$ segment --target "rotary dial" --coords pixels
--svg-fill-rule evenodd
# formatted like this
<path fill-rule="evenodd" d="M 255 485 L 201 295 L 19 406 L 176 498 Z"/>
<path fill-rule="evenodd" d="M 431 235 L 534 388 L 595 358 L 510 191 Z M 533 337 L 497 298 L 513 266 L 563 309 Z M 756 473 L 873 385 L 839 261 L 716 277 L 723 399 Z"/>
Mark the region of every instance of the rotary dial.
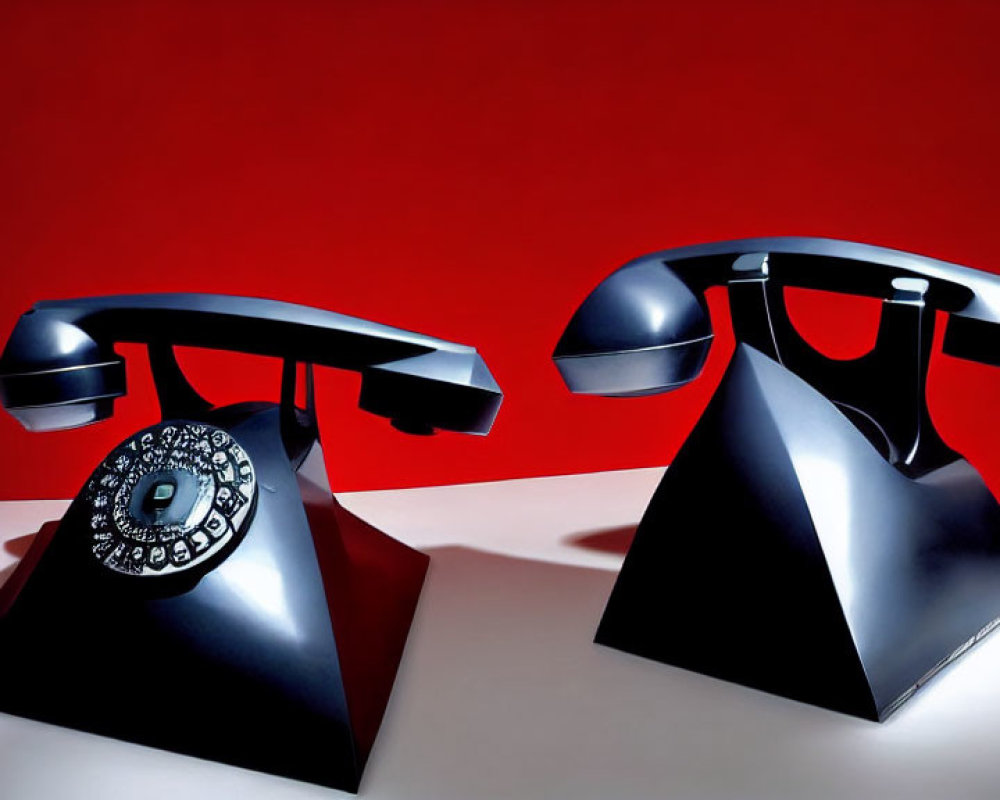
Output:
<path fill-rule="evenodd" d="M 138 576 L 168 575 L 187 571 L 229 550 L 238 543 L 250 521 L 257 489 L 254 469 L 247 453 L 226 430 L 200 423 L 165 422 L 139 432 L 114 449 L 91 476 L 85 490 L 91 533 L 90 550 L 103 566 L 117 573 Z"/>

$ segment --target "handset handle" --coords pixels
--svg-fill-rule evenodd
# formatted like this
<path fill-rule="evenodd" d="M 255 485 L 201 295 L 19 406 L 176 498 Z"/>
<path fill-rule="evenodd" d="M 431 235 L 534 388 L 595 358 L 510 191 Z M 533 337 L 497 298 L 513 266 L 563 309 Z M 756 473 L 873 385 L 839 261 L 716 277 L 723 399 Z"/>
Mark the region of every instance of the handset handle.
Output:
<path fill-rule="evenodd" d="M 0 359 L 0 400 L 27 428 L 44 430 L 88 424 L 110 416 L 113 399 L 126 394 L 124 364 L 112 347 L 117 342 L 197 346 L 281 357 L 302 362 L 362 372 L 361 407 L 396 421 L 402 429 L 443 429 L 480 434 L 488 433 L 503 395 L 475 348 L 312 307 L 267 299 L 209 294 L 150 294 L 100 297 L 38 303 L 20 318 Z"/>
<path fill-rule="evenodd" d="M 652 253 L 631 261 L 604 279 L 580 305 L 556 346 L 553 358 L 568 386 L 574 392 L 609 395 L 634 395 L 669 391 L 698 377 L 714 337 L 703 293 L 707 287 L 765 279 L 773 289 L 796 286 L 865 295 L 891 300 L 913 287 L 927 308 L 949 312 L 943 347 L 946 354 L 1000 366 L 1000 276 L 967 267 L 883 247 L 829 239 L 801 237 L 774 237 L 707 243 Z"/>
<path fill-rule="evenodd" d="M 770 283 L 774 284 L 849 293 L 890 300 L 897 292 L 900 278 L 927 281 L 922 300 L 928 307 L 948 312 L 949 316 L 943 347 L 947 354 L 992 365 L 1000 364 L 1000 275 L 908 252 L 867 244 L 816 237 L 773 237 L 717 242 L 672 249 L 645 256 L 633 263 L 659 262 L 676 271 L 693 291 L 702 291 L 709 285 L 724 285 L 736 278 L 734 267 L 741 257 L 756 254 L 766 255 Z"/>

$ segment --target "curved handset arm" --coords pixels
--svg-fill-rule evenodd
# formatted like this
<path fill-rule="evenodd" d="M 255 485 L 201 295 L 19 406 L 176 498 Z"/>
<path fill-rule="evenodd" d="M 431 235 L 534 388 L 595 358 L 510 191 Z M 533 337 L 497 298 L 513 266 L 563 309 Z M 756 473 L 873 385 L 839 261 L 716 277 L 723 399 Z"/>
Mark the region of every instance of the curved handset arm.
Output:
<path fill-rule="evenodd" d="M 474 348 L 311 307 L 257 298 L 204 294 L 155 294 L 114 296 L 39 302 L 20 318 L 0 358 L 0 401 L 29 429 L 47 430 L 87 424 L 110 416 L 114 398 L 125 394 L 124 360 L 113 351 L 114 342 L 140 342 L 155 346 L 189 345 L 281 357 L 295 361 L 359 371 L 362 375 L 360 406 L 414 431 L 435 428 L 478 434 L 488 433 L 503 397 L 501 391 Z"/>
<path fill-rule="evenodd" d="M 578 308 L 552 355 L 571 391 L 607 395 L 634 395 L 668 391 L 697 378 L 712 341 L 712 330 L 702 294 L 707 286 L 765 280 L 772 286 L 797 286 L 879 297 L 887 301 L 908 299 L 949 313 L 943 348 L 947 354 L 1000 366 L 1000 276 L 922 256 L 875 246 L 822 238 L 782 237 L 739 240 L 696 245 L 653 253 L 630 262 L 605 279 Z"/>

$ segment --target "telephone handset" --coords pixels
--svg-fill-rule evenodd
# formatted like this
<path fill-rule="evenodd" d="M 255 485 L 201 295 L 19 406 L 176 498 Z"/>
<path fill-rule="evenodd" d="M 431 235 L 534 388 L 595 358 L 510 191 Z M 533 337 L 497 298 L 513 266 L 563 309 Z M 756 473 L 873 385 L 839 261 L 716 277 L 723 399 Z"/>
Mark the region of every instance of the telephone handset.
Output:
<path fill-rule="evenodd" d="M 73 428 L 106 419 L 126 389 L 123 360 L 114 351 L 115 342 L 147 343 L 162 420 L 121 442 L 97 467 L 50 538 L 41 536 L 0 592 L 0 710 L 355 791 L 386 705 L 427 565 L 427 557 L 372 528 L 337 504 L 326 477 L 313 398 L 312 364 L 357 370 L 362 377 L 359 405 L 413 434 L 442 429 L 482 435 L 489 432 L 503 396 L 476 349 L 323 310 L 265 299 L 198 294 L 162 294 L 91 298 L 38 303 L 20 318 L 0 358 L 0 401 L 28 430 Z M 214 408 L 189 384 L 173 355 L 176 344 L 278 356 L 284 359 L 280 403 L 248 402 Z M 297 364 L 305 364 L 305 408 L 295 407 Z"/>
<path fill-rule="evenodd" d="M 111 416 L 114 398 L 125 395 L 124 362 L 112 349 L 115 342 L 147 342 L 153 355 L 154 377 L 169 384 L 158 384 L 160 401 L 169 407 L 192 399 L 190 391 L 179 386 L 170 353 L 173 346 L 191 345 L 280 357 L 293 361 L 359 371 L 362 375 L 361 408 L 389 418 L 400 429 L 428 434 L 435 428 L 486 435 L 500 405 L 501 392 L 474 348 L 311 307 L 258 298 L 202 294 L 154 294 L 40 302 L 20 318 L 0 359 L 0 388 L 4 407 L 29 430 L 51 430 L 87 424 Z"/>
<path fill-rule="evenodd" d="M 624 650 L 867 718 L 883 720 L 932 676 L 989 631 L 1000 616 L 1000 508 L 976 471 L 937 434 L 927 409 L 925 387 L 937 310 L 948 312 L 942 349 L 951 355 L 1000 367 L 1000 276 L 874 245 L 815 238 L 763 238 L 695 245 L 643 256 L 610 275 L 583 301 L 556 347 L 553 358 L 571 392 L 627 397 L 670 391 L 697 378 L 714 338 L 703 291 L 713 285 L 727 286 L 736 348 L 725 375 L 704 413 L 670 466 L 643 517 L 596 634 L 596 641 Z M 819 353 L 796 332 L 785 306 L 786 285 L 872 296 L 883 300 L 876 346 L 860 359 L 834 360 Z"/>

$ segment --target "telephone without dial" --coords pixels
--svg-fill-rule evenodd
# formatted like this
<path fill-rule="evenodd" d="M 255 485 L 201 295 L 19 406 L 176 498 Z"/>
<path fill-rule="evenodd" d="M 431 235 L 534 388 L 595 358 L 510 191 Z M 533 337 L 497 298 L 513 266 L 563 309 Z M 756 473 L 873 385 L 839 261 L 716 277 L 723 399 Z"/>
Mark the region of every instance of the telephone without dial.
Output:
<path fill-rule="evenodd" d="M 697 378 L 714 338 L 703 291 L 713 285 L 727 286 L 736 348 L 725 375 L 698 423 L 674 459 L 643 516 L 597 631 L 596 641 L 633 653 L 871 719 L 885 719 L 939 671 L 994 628 L 1000 615 L 1000 508 L 976 471 L 937 434 L 926 406 L 925 387 L 937 310 L 948 312 L 942 350 L 951 355 L 1000 367 L 1000 276 L 908 253 L 846 241 L 789 237 L 720 242 L 666 250 L 633 260 L 597 285 L 573 316 L 552 356 L 571 392 L 629 397 L 669 391 Z M 796 332 L 785 307 L 786 285 L 877 297 L 883 301 L 876 346 L 860 359 L 834 360 L 819 353 Z"/>
<path fill-rule="evenodd" d="M 28 430 L 53 430 L 89 424 L 112 416 L 114 399 L 125 394 L 124 362 L 114 351 L 115 342 L 147 343 L 162 420 L 126 439 L 100 463 L 54 532 L 44 530 L 0 593 L 0 710 L 355 791 L 384 710 L 426 569 L 427 557 L 389 538 L 344 510 L 329 493 L 313 400 L 312 364 L 360 371 L 360 406 L 412 434 L 442 429 L 483 435 L 489 431 L 503 396 L 475 349 L 323 310 L 263 299 L 190 293 L 106 297 L 38 303 L 20 318 L 0 358 L 0 400 Z M 175 345 L 201 346 L 284 358 L 280 402 L 213 407 L 190 386 L 173 355 Z M 305 364 L 305 408 L 295 407 L 297 364 Z"/>

